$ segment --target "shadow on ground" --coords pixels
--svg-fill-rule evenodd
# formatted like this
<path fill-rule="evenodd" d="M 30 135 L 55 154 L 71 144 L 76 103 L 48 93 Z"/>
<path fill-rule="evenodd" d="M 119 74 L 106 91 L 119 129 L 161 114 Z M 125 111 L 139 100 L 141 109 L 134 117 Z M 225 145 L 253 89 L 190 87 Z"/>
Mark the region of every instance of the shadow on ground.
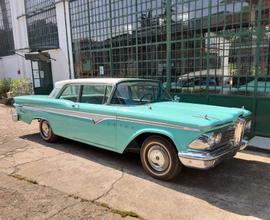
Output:
<path fill-rule="evenodd" d="M 139 155 L 129 153 L 122 155 L 108 151 L 99 149 L 85 144 L 66 139 L 60 139 L 58 143 L 50 144 L 41 140 L 39 134 L 31 134 L 20 137 L 30 141 L 40 143 L 45 146 L 69 153 L 118 170 L 123 168 L 124 172 L 147 180 L 182 193 L 190 195 L 204 200 L 215 206 L 227 211 L 246 216 L 252 216 L 264 219 L 270 219 L 270 164 L 256 161 L 252 161 L 237 159 L 228 160 L 213 169 L 207 171 L 203 171 L 185 168 L 176 180 L 169 182 L 163 182 L 154 179 L 145 174 L 141 165 Z M 254 154 L 254 152 L 249 153 Z"/>

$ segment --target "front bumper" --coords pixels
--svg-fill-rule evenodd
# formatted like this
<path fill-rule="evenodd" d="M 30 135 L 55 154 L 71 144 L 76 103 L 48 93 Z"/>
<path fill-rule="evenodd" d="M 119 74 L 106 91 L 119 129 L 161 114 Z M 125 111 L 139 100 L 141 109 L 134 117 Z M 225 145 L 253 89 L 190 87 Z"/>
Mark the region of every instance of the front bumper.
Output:
<path fill-rule="evenodd" d="M 247 140 L 242 140 L 241 145 L 237 146 L 225 146 L 221 148 L 219 148 L 213 151 L 201 151 L 189 150 L 186 152 L 182 152 L 178 153 L 179 158 L 182 164 L 185 166 L 193 168 L 202 169 L 208 169 L 215 166 L 221 162 L 225 159 L 228 159 L 233 157 L 237 152 L 242 150 L 246 148 L 247 144 Z"/>

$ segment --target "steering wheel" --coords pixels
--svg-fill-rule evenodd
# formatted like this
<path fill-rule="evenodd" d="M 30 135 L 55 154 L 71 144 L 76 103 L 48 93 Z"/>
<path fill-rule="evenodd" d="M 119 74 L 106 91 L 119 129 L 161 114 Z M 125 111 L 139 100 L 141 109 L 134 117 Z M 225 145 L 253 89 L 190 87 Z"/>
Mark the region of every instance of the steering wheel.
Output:
<path fill-rule="evenodd" d="M 153 94 L 149 93 L 145 93 L 139 100 L 141 103 L 142 101 L 145 97 L 150 96 L 150 100 L 151 99 L 153 98 Z"/>

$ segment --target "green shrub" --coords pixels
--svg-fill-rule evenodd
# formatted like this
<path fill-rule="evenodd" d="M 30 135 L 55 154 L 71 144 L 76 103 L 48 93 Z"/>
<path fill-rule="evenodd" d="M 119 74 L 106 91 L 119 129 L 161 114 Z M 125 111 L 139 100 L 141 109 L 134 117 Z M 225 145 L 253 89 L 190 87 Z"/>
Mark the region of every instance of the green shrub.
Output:
<path fill-rule="evenodd" d="M 27 78 L 22 78 L 20 79 L 13 79 L 11 80 L 10 89 L 11 94 L 13 97 L 23 95 L 29 95 L 31 91 L 31 81 Z"/>
<path fill-rule="evenodd" d="M 6 93 L 9 92 L 10 88 L 10 86 L 11 80 L 9 79 L 2 79 L 4 80 L 0 80 L 0 98 L 2 97 L 6 97 Z"/>

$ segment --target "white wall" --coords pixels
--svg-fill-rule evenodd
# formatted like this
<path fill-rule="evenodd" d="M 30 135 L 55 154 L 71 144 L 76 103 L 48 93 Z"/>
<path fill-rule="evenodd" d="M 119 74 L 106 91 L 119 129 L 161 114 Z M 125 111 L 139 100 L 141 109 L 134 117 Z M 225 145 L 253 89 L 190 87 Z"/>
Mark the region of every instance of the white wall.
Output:
<path fill-rule="evenodd" d="M 26 25 L 26 18 L 24 14 L 24 1 L 10 0 L 10 4 L 12 17 L 12 22 L 14 42 L 15 50 L 19 50 L 18 51 L 19 54 L 23 55 L 28 50 L 20 50 L 18 49 L 27 48 L 28 46 L 28 41 Z M 8 56 L 2 57 L 1 56 L 0 63 L 0 78 L 14 78 L 27 77 L 31 77 L 31 66 L 29 61 L 24 61 L 26 60 L 22 57 L 16 54 Z M 20 72 L 20 74 L 17 73 Z"/>
<path fill-rule="evenodd" d="M 14 55 L 10 56 L 3 57 L 0 61 L 1 64 L 0 69 L 0 77 L 3 78 L 16 78 L 20 77 L 20 75 L 16 73 L 19 69 L 16 56 Z"/>
<path fill-rule="evenodd" d="M 73 64 L 71 50 L 72 52 L 71 43 L 71 37 L 69 27 L 70 27 L 69 22 L 69 17 L 68 2 L 66 1 L 56 1 L 56 14 L 58 31 L 59 45 L 59 49 L 55 50 L 51 50 L 47 52 L 49 52 L 51 57 L 57 60 L 55 61 L 51 61 L 52 66 L 53 80 L 54 82 L 71 78 L 74 78 Z M 66 7 L 67 25 L 66 24 L 65 26 L 65 18 L 64 3 Z M 67 31 L 68 31 L 68 40 L 67 37 L 66 30 Z M 70 54 L 68 53 L 68 49 L 69 47 Z"/>
<path fill-rule="evenodd" d="M 54 50 L 46 51 L 49 52 L 51 58 L 55 59 L 57 61 L 51 60 L 52 73 L 53 81 L 54 83 L 61 80 L 69 79 L 69 69 L 68 67 L 67 56 L 63 49 L 58 49 Z"/>
<path fill-rule="evenodd" d="M 24 77 L 31 78 L 32 75 L 31 70 L 31 65 L 29 61 L 25 61 L 24 58 L 20 57 L 17 55 L 12 55 L 8 56 L 2 57 L 0 59 L 0 79 L 9 78 L 20 78 Z"/>

